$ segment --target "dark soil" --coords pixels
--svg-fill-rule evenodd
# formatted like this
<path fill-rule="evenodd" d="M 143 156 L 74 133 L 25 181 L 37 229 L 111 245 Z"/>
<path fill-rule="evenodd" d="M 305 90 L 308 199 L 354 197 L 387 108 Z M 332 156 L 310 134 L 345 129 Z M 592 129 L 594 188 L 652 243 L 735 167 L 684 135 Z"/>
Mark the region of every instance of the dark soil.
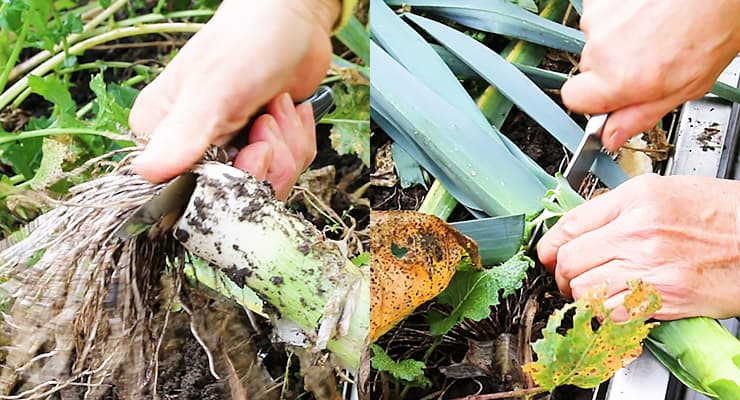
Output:
<path fill-rule="evenodd" d="M 493 309 L 490 317 L 479 322 L 466 321 L 460 324 L 444 337 L 431 354 L 425 354 L 429 348 L 435 346 L 434 338 L 428 335 L 427 311 L 431 308 L 446 312 L 448 308 L 430 302 L 382 337 L 377 344 L 387 350 L 391 357 L 397 360 L 410 359 L 421 360 L 427 357 L 425 374 L 433 384 L 427 388 L 407 388 L 405 392 L 397 392 L 392 380 L 375 373 L 371 375 L 370 385 L 373 399 L 395 399 L 402 393 L 406 399 L 428 398 L 433 399 L 453 399 L 476 394 L 496 393 L 513 390 L 516 379 L 500 371 L 492 358 L 483 371 L 463 365 L 458 371 L 463 371 L 462 376 L 453 378 L 442 373 L 450 367 L 461 364 L 471 347 L 477 348 L 480 343 L 492 343 L 502 334 L 518 335 L 523 323 L 523 312 L 528 299 L 532 299 L 537 307 L 529 343 L 541 338 L 541 331 L 551 313 L 566 303 L 559 291 L 553 277 L 539 264 L 528 275 L 523 288 Z M 500 130 L 550 174 L 563 170 L 568 153 L 560 143 L 524 113 L 514 108 Z M 384 210 L 417 209 L 427 192 L 425 187 L 418 186 L 403 190 L 397 185 L 393 187 L 373 187 L 370 196 L 374 210 Z M 591 391 L 573 387 L 561 387 L 550 396 L 551 400 L 586 400 L 591 398 Z M 541 67 L 556 71 L 568 73 L 573 66 L 570 59 L 559 53 L 549 53 Z M 373 154 L 383 145 L 391 140 L 378 127 L 371 141 Z M 469 219 L 473 217 L 459 205 L 448 220 L 453 221 Z M 551 97 L 561 105 L 559 93 L 550 93 Z M 578 123 L 584 124 L 586 120 L 579 116 L 573 116 Z"/>
<path fill-rule="evenodd" d="M 209 369 L 208 358 L 202 347 L 191 334 L 186 313 L 174 313 L 168 329 L 170 333 L 163 344 L 159 359 L 158 396 L 162 399 L 183 399 L 226 400 L 232 398 L 227 381 L 214 378 Z M 333 193 L 330 206 L 336 214 L 341 216 L 348 226 L 354 226 L 354 232 L 365 231 L 369 221 L 369 208 L 359 204 L 351 194 L 368 181 L 369 171 L 355 155 L 340 156 L 331 147 L 328 127 L 318 126 L 318 153 L 311 169 L 333 164 L 336 168 L 336 184 L 341 185 Z M 270 323 L 256 315 L 256 322 L 261 332 L 251 332 L 250 340 L 256 347 L 252 355 L 262 361 L 271 378 L 277 381 L 286 376 L 289 382 L 283 386 L 283 398 L 311 400 L 313 396 L 305 392 L 299 372 L 299 366 L 295 358 L 290 359 L 284 346 L 272 344 Z M 91 49 L 77 59 L 79 63 L 101 60 L 127 61 L 154 66 L 163 66 L 170 53 L 184 43 L 190 35 L 173 35 L 171 43 L 164 43 L 155 47 L 144 47 L 104 49 Z M 23 103 L 19 109 L 12 112 L 4 111 L 0 116 L 3 127 L 10 132 L 23 127 L 30 117 L 49 115 L 49 103 L 39 96 L 31 95 Z M 90 70 L 72 74 L 71 95 L 79 106 L 92 100 L 93 96 L 89 88 L 90 76 L 98 71 Z M 131 69 L 111 69 L 104 71 L 105 82 L 119 82 L 135 75 Z M 162 41 L 162 36 L 124 39 L 114 43 L 121 44 L 151 40 Z M 219 333 L 209 331 L 201 334 L 206 342 L 219 341 Z M 247 317 L 241 312 L 241 323 L 247 331 L 251 331 Z M 323 219 L 313 219 L 320 230 L 330 224 Z M 0 174 L 12 174 L 10 167 L 0 163 Z M 341 232 L 326 230 L 328 238 L 338 239 Z M 119 399 L 113 388 L 108 398 Z M 361 241 L 369 248 L 368 239 L 363 236 Z M 299 211 L 306 211 L 299 205 L 292 205 Z M 274 392 L 280 397 L 281 388 Z M 17 221 L 16 228 L 25 221 Z M 257 398 L 251 392 L 249 398 Z"/>

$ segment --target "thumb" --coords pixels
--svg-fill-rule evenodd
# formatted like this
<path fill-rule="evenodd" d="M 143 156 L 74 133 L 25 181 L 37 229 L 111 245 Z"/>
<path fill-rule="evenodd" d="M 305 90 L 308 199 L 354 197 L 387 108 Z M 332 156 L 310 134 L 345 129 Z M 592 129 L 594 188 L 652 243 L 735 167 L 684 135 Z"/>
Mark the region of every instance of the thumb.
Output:
<path fill-rule="evenodd" d="M 609 151 L 616 151 L 631 137 L 651 129 L 668 113 L 681 102 L 681 98 L 670 97 L 656 101 L 633 105 L 617 110 L 611 113 L 608 118 L 602 136 L 602 142 L 605 148 Z"/>
<path fill-rule="evenodd" d="M 218 142 L 223 142 L 234 132 L 245 124 L 252 111 L 246 107 L 242 108 L 238 114 L 231 113 L 219 106 L 223 101 L 206 96 L 182 92 L 167 115 L 155 128 L 145 149 L 133 162 L 133 171 L 152 182 L 163 182 L 185 172 L 202 158 L 209 146 Z"/>
<path fill-rule="evenodd" d="M 574 76 L 564 83 L 561 89 L 561 96 L 564 103 L 568 109 L 578 113 L 590 114 L 605 113 L 623 107 L 632 103 L 634 95 L 627 93 L 622 93 L 614 83 L 607 80 L 595 72 L 591 71 L 586 71 Z"/>

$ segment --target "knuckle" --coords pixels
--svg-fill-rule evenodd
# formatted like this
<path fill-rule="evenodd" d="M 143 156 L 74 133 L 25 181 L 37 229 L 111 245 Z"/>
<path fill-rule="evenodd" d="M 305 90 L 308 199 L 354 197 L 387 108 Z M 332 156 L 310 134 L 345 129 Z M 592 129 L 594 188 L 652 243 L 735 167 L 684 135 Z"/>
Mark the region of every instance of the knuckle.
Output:
<path fill-rule="evenodd" d="M 574 252 L 573 248 L 567 244 L 559 248 L 557 255 L 557 270 L 559 271 L 560 275 L 569 280 L 576 276 L 575 271 L 573 265 L 574 256 L 578 256 Z"/>

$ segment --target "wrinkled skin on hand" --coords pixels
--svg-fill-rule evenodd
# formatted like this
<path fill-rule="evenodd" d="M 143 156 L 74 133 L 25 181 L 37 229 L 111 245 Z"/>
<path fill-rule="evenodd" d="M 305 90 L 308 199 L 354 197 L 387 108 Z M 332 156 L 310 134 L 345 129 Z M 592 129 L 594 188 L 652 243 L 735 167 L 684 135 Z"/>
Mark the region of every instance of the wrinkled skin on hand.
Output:
<path fill-rule="evenodd" d="M 606 283 L 607 296 L 606 307 L 614 310 L 613 318 L 619 322 L 627 319 L 626 311 L 621 305 L 628 290 L 627 281 L 640 279 L 655 286 L 661 294 L 663 307 L 654 316 L 660 319 L 669 320 L 693 316 L 723 318 L 740 315 L 740 297 L 737 290 L 740 279 L 740 225 L 737 200 L 740 196 L 740 182 L 692 176 L 663 177 L 650 174 L 634 178 L 612 191 L 587 202 L 568 213 L 542 237 L 537 247 L 539 259 L 555 276 L 558 285 L 563 294 L 577 299 L 588 291 Z"/>
<path fill-rule="evenodd" d="M 307 127 L 310 106 L 293 107 L 292 102 L 309 96 L 325 76 L 331 57 L 330 31 L 339 14 L 339 3 L 335 0 L 311 0 L 259 1 L 225 0 L 209 23 L 188 42 L 162 73 L 140 93 L 132 109 L 129 120 L 131 128 L 138 137 L 149 137 L 145 151 L 134 162 L 134 170 L 148 180 L 155 182 L 165 181 L 185 171 L 200 159 L 210 144 L 223 145 L 264 105 L 270 102 L 268 112 L 273 116 L 261 117 L 250 132 L 249 144 L 237 157 L 235 166 L 253 173 L 263 173 L 272 183 L 279 197 L 284 198 L 300 172 L 310 163 L 316 152 L 313 122 Z M 291 95 L 278 96 L 285 91 Z"/>
<path fill-rule="evenodd" d="M 715 80 L 740 50 L 740 0 L 722 0 L 707 2 L 691 0 L 658 1 L 628 0 L 617 2 L 602 0 L 584 0 L 584 12 L 579 26 L 587 38 L 580 60 L 580 73 L 565 83 L 561 92 L 565 105 L 573 111 L 590 114 L 612 112 L 604 129 L 603 144 L 610 152 L 618 149 L 628 138 L 651 128 L 665 115 L 677 106 L 688 100 L 700 97 L 709 91 Z"/>

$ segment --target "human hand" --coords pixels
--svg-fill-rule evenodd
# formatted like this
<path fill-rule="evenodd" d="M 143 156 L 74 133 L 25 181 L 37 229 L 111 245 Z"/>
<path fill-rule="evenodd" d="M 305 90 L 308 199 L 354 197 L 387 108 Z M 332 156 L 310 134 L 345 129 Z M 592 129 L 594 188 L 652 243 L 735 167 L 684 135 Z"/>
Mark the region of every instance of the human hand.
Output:
<path fill-rule="evenodd" d="M 316 155 L 316 140 L 314 114 L 310 103 L 302 104 L 295 106 L 288 93 L 284 93 L 274 98 L 267 107 L 267 113 L 256 119 L 249 133 L 248 145 L 237 154 L 234 160 L 234 167 L 250 173 L 259 180 L 268 180 L 274 188 L 276 197 L 281 200 L 285 200 L 301 172 L 307 168 Z"/>
<path fill-rule="evenodd" d="M 598 289 L 606 282 L 606 308 L 615 310 L 612 318 L 621 322 L 629 317 L 621 305 L 628 290 L 627 282 L 638 278 L 655 286 L 661 294 L 662 307 L 654 317 L 669 320 L 693 316 L 704 316 L 720 318 L 740 315 L 740 299 L 737 288 L 740 277 L 740 236 L 737 200 L 740 195 L 740 182 L 692 176 L 662 177 L 650 174 L 634 178 L 612 191 L 589 201 L 568 213 L 538 241 L 537 251 L 540 260 L 554 275 L 562 293 L 577 299 L 592 289 Z"/>
<path fill-rule="evenodd" d="M 628 0 L 619 2 L 586 0 L 580 26 L 586 37 L 586 44 L 582 52 L 579 66 L 581 73 L 566 82 L 561 91 L 563 101 L 568 108 L 576 112 L 593 114 L 612 112 L 605 126 L 602 141 L 607 150 L 615 151 L 632 136 L 651 128 L 666 114 L 685 101 L 700 97 L 708 92 L 722 71 L 740 51 L 740 0 L 720 0 L 709 3 L 692 0 L 660 1 Z"/>
<path fill-rule="evenodd" d="M 200 159 L 210 144 L 223 145 L 241 128 L 258 109 L 281 92 L 288 92 L 296 100 L 310 95 L 326 74 L 331 57 L 330 31 L 339 13 L 339 3 L 335 0 L 311 0 L 259 1 L 225 0 L 209 23 L 189 41 L 162 73 L 140 93 L 131 111 L 129 120 L 131 128 L 138 137 L 150 136 L 145 150 L 134 162 L 134 170 L 143 177 L 154 182 L 165 181 L 185 171 Z M 281 158 L 285 147 L 267 139 L 268 133 L 256 124 L 254 130 L 263 149 L 250 150 L 249 145 L 237 159 L 237 166 L 260 166 L 269 158 L 271 167 L 267 167 L 267 178 L 277 178 L 280 182 L 273 182 L 278 195 L 285 194 L 283 182 L 294 181 L 297 175 L 294 168 L 289 168 L 296 176 L 286 176 L 274 163 L 289 163 Z M 282 125 L 280 116 L 272 114 L 283 135 L 293 135 L 293 131 Z M 305 153 L 292 154 L 297 166 L 305 163 Z M 272 143 L 271 158 L 267 156 L 264 143 Z M 287 112 L 288 106 L 281 108 L 274 102 L 271 107 Z M 292 139 L 285 142 L 290 150 L 294 150 Z M 269 127 L 270 122 L 261 122 L 259 126 Z M 306 112 L 299 106 L 301 119 Z"/>

